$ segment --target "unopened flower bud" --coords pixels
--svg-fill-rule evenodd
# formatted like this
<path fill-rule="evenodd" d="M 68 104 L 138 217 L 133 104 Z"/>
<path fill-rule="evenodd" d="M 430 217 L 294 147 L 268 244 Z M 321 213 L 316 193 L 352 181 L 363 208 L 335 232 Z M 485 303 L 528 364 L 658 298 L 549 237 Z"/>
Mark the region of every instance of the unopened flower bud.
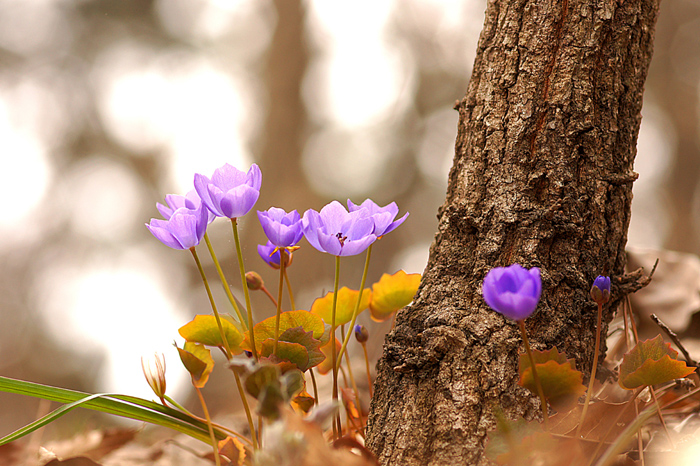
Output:
<path fill-rule="evenodd" d="M 368 341 L 369 337 L 369 333 L 367 329 L 362 325 L 359 324 L 354 326 L 354 334 L 356 339 L 359 343 L 364 344 Z"/>
<path fill-rule="evenodd" d="M 142 369 L 145 377 L 149 385 L 153 391 L 163 403 L 165 403 L 164 398 L 166 389 L 165 368 L 166 368 L 165 363 L 164 354 L 156 352 L 153 356 L 145 359 L 142 356 L 141 361 Z"/>
<path fill-rule="evenodd" d="M 246 283 L 248 288 L 253 291 L 260 290 L 264 284 L 263 280 L 259 274 L 253 271 L 250 271 L 245 274 Z"/>
<path fill-rule="evenodd" d="M 610 298 L 610 292 L 611 282 L 610 277 L 604 276 L 598 276 L 595 280 L 590 292 L 591 297 L 597 304 L 602 305 L 608 302 Z"/>

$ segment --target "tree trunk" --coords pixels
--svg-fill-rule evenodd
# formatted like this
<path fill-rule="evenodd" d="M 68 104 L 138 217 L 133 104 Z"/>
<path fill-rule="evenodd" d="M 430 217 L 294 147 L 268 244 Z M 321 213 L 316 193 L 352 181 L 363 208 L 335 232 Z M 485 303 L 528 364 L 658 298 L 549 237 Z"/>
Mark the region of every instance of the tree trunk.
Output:
<path fill-rule="evenodd" d="M 398 313 L 395 329 L 388 336 L 378 368 L 376 391 L 370 410 L 367 444 L 383 465 L 409 465 L 489 464 L 482 453 L 487 433 L 495 427 L 494 410 L 497 406 L 509 418 L 538 416 L 539 400 L 518 384 L 517 358 L 523 349 L 518 327 L 484 305 L 481 282 L 490 268 L 517 263 L 542 269 L 543 291 L 538 310 L 526 323 L 532 343 L 537 350 L 557 346 L 589 373 L 593 354 L 596 308 L 588 296 L 592 282 L 599 273 L 613 276 L 613 300 L 605 314 L 606 327 L 629 281 L 623 275 L 627 229 L 629 223 L 635 145 L 641 119 L 642 91 L 651 55 L 658 0 L 490 0 L 466 97 L 456 105 L 460 115 L 455 154 L 445 202 L 438 212 L 439 225 L 421 285 L 413 304 Z"/>

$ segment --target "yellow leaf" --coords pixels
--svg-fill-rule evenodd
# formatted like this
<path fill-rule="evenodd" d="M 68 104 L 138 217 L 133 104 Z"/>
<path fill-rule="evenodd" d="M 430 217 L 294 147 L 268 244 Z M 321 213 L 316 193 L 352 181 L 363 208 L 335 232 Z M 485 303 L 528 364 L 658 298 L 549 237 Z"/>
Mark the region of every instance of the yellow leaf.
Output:
<path fill-rule="evenodd" d="M 389 319 L 391 315 L 411 302 L 417 291 L 420 283 L 421 278 L 421 274 L 408 274 L 401 269 L 393 275 L 383 274 L 379 281 L 373 284 L 372 289 L 372 298 L 369 305 L 372 319 L 379 322 Z"/>
<path fill-rule="evenodd" d="M 349 322 L 352 320 L 354 310 L 358 300 L 359 290 L 352 290 L 346 287 L 342 287 L 338 292 L 335 323 L 339 326 Z M 316 299 L 312 305 L 311 312 L 321 317 L 325 323 L 331 324 L 332 318 L 333 292 L 329 292 L 324 297 Z M 367 288 L 363 291 L 361 301 L 358 310 L 358 314 L 368 308 L 372 294 L 371 289 Z"/>

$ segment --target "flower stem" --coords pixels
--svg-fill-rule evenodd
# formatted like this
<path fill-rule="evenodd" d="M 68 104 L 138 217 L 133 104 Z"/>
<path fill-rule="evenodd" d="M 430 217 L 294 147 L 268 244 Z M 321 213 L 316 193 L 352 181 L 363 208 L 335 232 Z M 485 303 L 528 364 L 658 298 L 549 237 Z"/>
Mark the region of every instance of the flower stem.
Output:
<path fill-rule="evenodd" d="M 254 424 L 252 416 L 245 393 L 245 392 L 238 374 L 235 370 L 231 370 L 234 374 L 238 390 L 240 394 L 246 415 L 249 427 L 251 434 L 252 445 L 254 450 L 257 450 L 258 448 L 257 438 Z"/>
<path fill-rule="evenodd" d="M 221 267 L 207 233 L 205 231 L 204 237 L 206 244 L 215 266 L 225 292 L 237 315 L 240 322 L 244 329 L 247 329 L 247 324 L 244 319 L 237 304 L 235 299 L 232 294 L 228 283 Z"/>
<path fill-rule="evenodd" d="M 276 308 L 277 306 L 277 301 L 271 294 L 264 284 L 262 285 L 261 285 L 260 289 L 271 301 Z"/>
<path fill-rule="evenodd" d="M 346 352 L 345 359 L 347 366 L 349 379 L 352 387 L 355 394 L 356 400 L 356 404 L 359 408 L 360 404 L 360 399 L 359 390 L 355 381 L 353 371 L 352 373 L 351 361 L 349 356 Z"/>
<path fill-rule="evenodd" d="M 218 444 L 215 437 L 211 420 L 207 407 L 199 387 L 193 384 L 196 391 L 204 413 L 210 436 L 212 444 L 214 451 L 214 455 L 216 466 L 221 466 L 220 457 L 218 451 Z"/>
<path fill-rule="evenodd" d="M 602 310 L 603 304 L 598 302 L 597 322 L 596 329 L 596 336 L 593 362 L 590 375 L 590 380 L 578 426 L 575 434 L 575 438 L 579 438 L 587 412 L 593 390 L 598 363 L 599 350 L 600 344 L 600 336 L 602 320 Z"/>
<path fill-rule="evenodd" d="M 314 392 L 314 399 L 315 403 L 316 407 L 319 403 L 318 398 L 318 391 L 317 384 L 313 368 L 309 368 L 309 372 L 311 377 L 312 384 Z"/>
<path fill-rule="evenodd" d="M 285 267 L 284 272 L 284 276 L 286 283 L 287 288 L 289 297 L 291 310 L 294 311 L 296 310 L 293 294 L 292 288 L 288 277 L 287 269 Z"/>
<path fill-rule="evenodd" d="M 186 414 L 190 416 L 195 416 L 185 408 L 178 403 L 167 395 L 164 395 L 164 399 L 176 408 Z"/>
<path fill-rule="evenodd" d="M 284 284 L 284 280 L 285 264 L 287 251 L 283 248 L 279 249 L 280 255 L 280 270 L 279 283 L 278 296 L 276 308 L 275 329 L 275 337 L 273 350 L 273 354 L 277 355 L 278 344 L 279 336 L 279 330 L 281 314 L 281 305 L 283 296 Z"/>
<path fill-rule="evenodd" d="M 249 292 L 245 277 L 245 269 L 243 261 L 242 252 L 236 218 L 232 218 L 231 220 L 234 239 L 238 261 L 243 289 L 245 298 L 248 321 L 248 326 L 252 351 L 255 361 L 258 362 L 258 354 L 256 348 L 254 330 L 254 324 Z"/>
<path fill-rule="evenodd" d="M 190 250 L 196 263 L 205 287 L 215 318 L 226 353 L 227 359 L 231 359 L 232 355 L 227 338 L 223 329 L 218 311 L 210 288 L 204 270 L 196 252 L 195 247 L 191 247 Z"/>
<path fill-rule="evenodd" d="M 517 320 L 524 343 L 525 348 L 531 365 L 534 382 L 536 386 L 541 403 L 541 405 L 545 430 L 549 430 L 548 408 L 541 383 L 537 372 L 534 358 L 530 346 L 525 326 L 523 320 Z"/>
<path fill-rule="evenodd" d="M 338 399 L 338 366 L 339 368 L 336 346 L 336 320 L 337 296 L 339 284 L 340 266 L 340 256 L 335 256 L 335 267 L 334 290 L 332 306 L 331 331 L 331 353 L 333 381 L 332 392 L 332 399 L 335 405 Z M 333 440 L 337 440 L 339 435 L 338 427 L 336 426 L 335 417 L 334 415 L 333 430 Z M 337 413 L 336 416 L 340 417 Z"/>
<path fill-rule="evenodd" d="M 341 364 L 341 359 L 346 349 L 357 319 L 359 309 L 362 299 L 362 297 L 368 271 L 372 248 L 373 244 L 370 244 L 367 250 L 366 258 L 362 277 L 357 301 L 354 310 L 350 326 L 342 344 L 338 358 L 338 364 Z"/>

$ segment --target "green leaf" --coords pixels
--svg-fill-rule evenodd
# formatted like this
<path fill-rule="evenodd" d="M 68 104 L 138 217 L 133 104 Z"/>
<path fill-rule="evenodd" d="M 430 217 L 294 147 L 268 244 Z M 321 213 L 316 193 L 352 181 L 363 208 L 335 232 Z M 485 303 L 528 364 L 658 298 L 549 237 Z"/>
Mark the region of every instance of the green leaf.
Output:
<path fill-rule="evenodd" d="M 178 332 L 186 341 L 191 342 L 200 343 L 207 346 L 224 347 L 223 342 L 215 316 L 211 315 L 197 315 L 193 320 L 180 328 Z M 242 352 L 240 345 L 243 340 L 243 336 L 235 326 L 227 319 L 221 317 L 220 321 L 230 349 L 234 355 Z"/>
<path fill-rule="evenodd" d="M 192 377 L 193 383 L 197 388 L 202 388 L 206 385 L 208 378 L 214 367 L 214 362 L 210 352 L 204 345 L 198 343 L 186 342 L 183 349 L 176 347 L 180 356 L 182 362 L 186 369 Z"/>
<path fill-rule="evenodd" d="M 624 389 L 630 390 L 644 386 L 660 384 L 684 377 L 694 372 L 695 368 L 688 367 L 685 362 L 675 359 L 678 353 L 672 349 L 669 343 L 665 343 L 661 335 L 657 335 L 654 339 L 647 340 L 640 342 L 629 352 L 624 355 L 620 368 L 619 385 Z"/>
<path fill-rule="evenodd" d="M 276 364 L 279 362 L 288 362 L 293 366 L 304 371 L 308 369 L 309 356 L 305 347 L 297 343 L 292 343 L 283 341 L 279 341 L 276 355 L 273 354 L 274 348 L 274 339 L 268 339 L 261 342 L 260 356 L 263 358 L 268 358 L 272 363 Z M 288 366 L 284 365 L 280 367 L 284 372 Z"/>
<path fill-rule="evenodd" d="M 376 321 L 384 321 L 391 317 L 395 312 L 409 304 L 413 299 L 418 289 L 421 278 L 421 274 L 408 274 L 401 269 L 393 275 L 383 274 L 379 281 L 373 284 L 371 299 L 369 306 L 372 319 Z"/>
<path fill-rule="evenodd" d="M 317 365 L 326 358 L 320 349 L 321 341 L 314 338 L 312 332 L 306 332 L 302 327 L 297 327 L 293 328 L 290 328 L 280 335 L 280 341 L 301 344 L 307 350 L 308 359 L 306 367 L 298 367 L 301 371 L 305 371 L 309 368 Z"/>
<path fill-rule="evenodd" d="M 0 376 L 0 391 L 34 397 L 62 403 L 69 403 L 80 402 L 75 407 L 80 407 L 166 427 L 190 436 L 209 445 L 211 441 L 207 425 L 201 421 L 181 412 L 154 402 L 135 397 L 120 395 L 100 395 L 94 398 L 86 399 L 95 396 L 87 393 L 23 381 Z M 18 436 L 11 434 L 0 440 L 0 446 L 29 433 L 39 427 L 39 421 L 34 422 L 34 429 L 24 431 Z M 215 429 L 216 438 L 223 439 L 228 436 L 218 429 Z M 65 414 L 66 410 L 59 413 Z"/>
<path fill-rule="evenodd" d="M 345 324 L 352 320 L 353 314 L 359 295 L 359 291 L 350 289 L 346 287 L 342 287 L 338 292 L 338 296 L 336 306 L 336 318 L 335 322 L 337 326 Z M 312 305 L 311 312 L 321 317 L 325 323 L 331 324 L 332 318 L 333 293 L 329 292 L 324 297 L 316 299 Z M 363 291 L 358 314 L 369 307 L 372 292 L 368 287 Z"/>

